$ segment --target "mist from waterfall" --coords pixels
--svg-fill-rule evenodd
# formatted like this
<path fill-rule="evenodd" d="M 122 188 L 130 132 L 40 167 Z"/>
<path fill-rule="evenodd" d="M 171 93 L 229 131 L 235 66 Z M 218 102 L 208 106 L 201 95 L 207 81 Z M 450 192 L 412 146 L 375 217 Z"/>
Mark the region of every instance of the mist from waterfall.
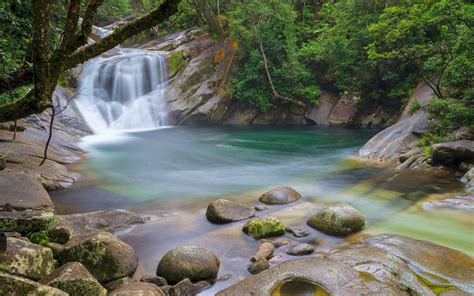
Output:
<path fill-rule="evenodd" d="M 154 52 L 137 49 L 126 49 L 116 48 L 113 55 L 98 57 L 86 63 L 80 78 L 78 96 L 75 101 L 76 105 L 87 124 L 96 133 L 105 133 L 115 130 L 132 130 L 153 129 L 167 124 L 167 111 L 164 95 L 168 79 L 166 64 L 163 56 Z"/>

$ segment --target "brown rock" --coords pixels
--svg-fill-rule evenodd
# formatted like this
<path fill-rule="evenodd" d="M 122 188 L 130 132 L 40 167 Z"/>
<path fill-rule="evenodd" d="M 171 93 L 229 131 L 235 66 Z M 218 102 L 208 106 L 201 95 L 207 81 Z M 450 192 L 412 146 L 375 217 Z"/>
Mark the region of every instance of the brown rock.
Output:
<path fill-rule="evenodd" d="M 275 250 L 275 248 L 273 244 L 269 242 L 263 242 L 259 247 L 256 253 L 251 259 L 252 262 L 258 261 L 258 259 L 262 258 L 269 259 L 272 255 Z"/>
<path fill-rule="evenodd" d="M 280 187 L 274 188 L 264 193 L 259 199 L 262 203 L 269 204 L 285 204 L 297 201 L 297 200 L 301 199 L 301 195 L 294 189 L 290 187 L 286 186 L 282 187 Z"/>
<path fill-rule="evenodd" d="M 266 258 L 261 257 L 256 261 L 251 263 L 249 267 L 248 266 L 248 271 L 253 274 L 257 274 L 265 270 L 269 269 L 270 266 Z"/>
<path fill-rule="evenodd" d="M 157 286 L 153 284 L 149 283 L 141 282 L 133 282 L 124 285 L 110 292 L 107 296 L 138 296 L 136 295 L 145 296 L 163 296 L 165 295 L 161 289 Z"/>
<path fill-rule="evenodd" d="M 207 208 L 206 216 L 209 221 L 215 223 L 226 223 L 244 220 L 255 216 L 255 211 L 253 208 L 243 205 L 232 202 L 228 200 L 223 199 L 219 199 L 210 203 Z"/>
<path fill-rule="evenodd" d="M 308 255 L 312 254 L 315 250 L 315 248 L 311 245 L 304 243 L 305 244 L 300 244 L 294 247 L 290 248 L 287 252 L 287 254 L 294 256 L 301 256 Z"/>

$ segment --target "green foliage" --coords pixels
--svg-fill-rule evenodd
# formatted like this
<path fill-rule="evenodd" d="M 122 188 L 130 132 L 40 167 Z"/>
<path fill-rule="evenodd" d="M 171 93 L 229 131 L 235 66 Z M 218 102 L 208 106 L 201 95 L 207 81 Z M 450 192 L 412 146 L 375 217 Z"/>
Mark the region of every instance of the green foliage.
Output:
<path fill-rule="evenodd" d="M 31 242 L 35 244 L 44 245 L 48 243 L 49 242 L 49 238 L 46 230 L 44 230 L 42 231 L 36 232 L 27 234 L 27 237 Z"/>
<path fill-rule="evenodd" d="M 467 126 L 474 130 L 474 110 L 472 104 L 473 103 L 469 104 L 461 100 L 457 100 L 452 98 L 448 98 L 444 99 L 436 99 L 432 101 L 428 108 L 429 112 L 434 116 L 438 116 L 441 120 L 438 124 L 440 129 L 449 132 L 464 126 Z"/>
<path fill-rule="evenodd" d="M 431 147 L 431 145 L 443 142 L 443 137 L 438 135 L 435 133 L 425 133 L 418 142 L 417 145 L 417 147 Z"/>
<path fill-rule="evenodd" d="M 416 114 L 416 113 L 421 107 L 421 103 L 420 105 L 419 101 L 415 101 L 411 104 L 410 109 L 410 114 L 412 115 Z"/>

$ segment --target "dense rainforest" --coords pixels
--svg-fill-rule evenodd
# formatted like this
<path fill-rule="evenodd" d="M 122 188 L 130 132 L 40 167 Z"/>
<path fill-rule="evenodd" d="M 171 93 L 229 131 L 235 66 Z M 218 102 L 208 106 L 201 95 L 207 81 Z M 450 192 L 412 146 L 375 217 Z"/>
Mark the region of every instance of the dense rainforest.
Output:
<path fill-rule="evenodd" d="M 216 39 L 229 37 L 236 42 L 233 72 L 225 90 L 243 105 L 254 106 L 264 113 L 276 105 L 292 104 L 299 109 L 318 104 L 318 98 L 322 89 L 343 93 L 350 92 L 358 97 L 359 110 L 373 112 L 380 106 L 391 112 L 399 112 L 418 83 L 425 82 L 438 97 L 430 106 L 435 128 L 420 141 L 421 147 L 443 141 L 450 132 L 462 126 L 474 128 L 473 41 L 474 6 L 467 1 L 455 0 L 429 0 L 417 1 L 395 0 L 374 1 L 274 0 L 267 1 L 245 0 L 240 1 L 198 0 L 184 0 L 179 3 L 176 13 L 152 30 L 150 34 L 165 34 L 193 27 L 211 32 Z M 0 112 L 7 119 L 13 119 L 14 109 L 26 108 L 12 103 L 28 95 L 34 83 L 39 84 L 38 78 L 34 81 L 21 76 L 23 70 L 33 68 L 32 48 L 35 40 L 31 33 L 35 24 L 35 1 L 7 0 L 0 3 L 0 48 L 2 56 L 2 88 Z M 46 59 L 50 61 L 49 70 L 40 74 L 52 77 L 50 84 L 62 83 L 62 72 L 75 65 L 54 61 L 54 59 L 70 59 L 59 49 L 69 47 L 66 51 L 73 52 L 84 44 L 85 40 L 65 46 L 65 28 L 68 17 L 68 4 L 81 1 L 56 1 L 51 1 L 49 25 Z M 96 13 L 88 17 L 97 25 L 104 26 L 128 17 L 132 19 L 159 7 L 161 0 L 105 0 L 88 2 L 77 15 L 86 18 L 90 8 Z M 31 105 L 17 115 L 24 116 L 41 110 L 47 103 L 35 110 Z M 79 63 L 105 50 L 100 50 L 81 58 L 74 57 L 71 63 Z M 83 35 L 88 30 L 84 21 L 81 31 Z M 415 103 L 410 109 L 415 113 L 419 107 Z M 122 37 L 106 48 L 124 41 Z M 126 36 L 136 35 L 147 27 Z"/>

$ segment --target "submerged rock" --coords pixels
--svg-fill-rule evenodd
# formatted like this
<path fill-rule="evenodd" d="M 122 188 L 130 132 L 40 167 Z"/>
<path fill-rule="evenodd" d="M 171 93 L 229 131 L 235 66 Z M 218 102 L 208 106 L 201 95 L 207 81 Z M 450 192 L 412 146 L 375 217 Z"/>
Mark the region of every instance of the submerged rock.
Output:
<path fill-rule="evenodd" d="M 131 275 L 136 270 L 138 263 L 138 259 L 133 249 L 127 244 L 108 232 L 100 232 L 93 235 L 88 235 L 78 236 L 74 238 L 66 244 L 64 249 L 60 254 L 60 260 L 62 264 L 69 262 L 80 262 L 96 277 L 99 282 L 104 283 L 123 277 Z"/>
<path fill-rule="evenodd" d="M 362 214 L 350 205 L 342 204 L 336 204 L 336 205 L 327 207 L 309 218 L 307 222 L 308 225 L 318 230 L 328 234 L 341 235 L 347 235 L 358 231 L 362 229 L 365 223 L 365 220 Z"/>
<path fill-rule="evenodd" d="M 286 204 L 297 201 L 297 200 L 301 199 L 301 195 L 294 189 L 290 187 L 286 186 L 282 187 L 280 187 L 274 188 L 266 192 L 261 196 L 260 195 L 259 201 L 266 204 Z"/>
<path fill-rule="evenodd" d="M 315 248 L 311 245 L 304 243 L 291 248 L 287 251 L 287 254 L 295 256 L 300 256 L 312 254 L 315 250 Z"/>
<path fill-rule="evenodd" d="M 290 233 L 296 237 L 304 237 L 309 235 L 309 232 L 308 232 L 304 230 L 303 226 L 287 226 L 286 229 L 286 231 Z"/>
<path fill-rule="evenodd" d="M 431 156 L 433 162 L 438 163 L 459 163 L 463 161 L 470 161 L 474 160 L 474 141 L 461 140 L 461 141 L 448 142 L 439 144 L 432 145 Z"/>
<path fill-rule="evenodd" d="M 261 257 L 256 260 L 257 261 L 252 262 L 248 268 L 248 271 L 253 274 L 257 274 L 265 270 L 269 269 L 270 266 L 267 259 L 262 257 Z"/>
<path fill-rule="evenodd" d="M 247 219 L 255 216 L 255 211 L 253 208 L 243 205 L 235 203 L 225 199 L 219 199 L 210 203 L 207 208 L 206 216 L 209 221 L 215 223 L 225 223 L 238 221 Z"/>
<path fill-rule="evenodd" d="M 51 249 L 31 243 L 25 239 L 9 237 L 7 239 L 7 248 L 6 252 L 0 255 L 0 269 L 3 271 L 28 278 L 34 280 L 39 280 L 55 270 L 57 266 L 57 262 L 53 257 L 53 253 Z"/>
<path fill-rule="evenodd" d="M 110 292 L 107 296 L 135 296 L 139 295 L 148 296 L 163 296 L 165 295 L 161 289 L 157 286 L 153 284 L 149 283 L 141 282 L 135 282 L 126 284 Z"/>
<path fill-rule="evenodd" d="M 44 285 L 28 279 L 10 274 L 0 271 L 0 295 L 23 295 L 46 296 L 65 296 L 69 295 L 69 294 L 58 289 Z"/>
<path fill-rule="evenodd" d="M 245 233 L 257 239 L 275 236 L 283 235 L 285 232 L 285 228 L 283 224 L 279 219 L 272 217 L 262 217 L 260 218 L 256 218 L 249 221 L 244 225 L 243 230 Z"/>
<path fill-rule="evenodd" d="M 177 283 L 187 278 L 194 282 L 203 280 L 214 281 L 217 277 L 220 265 L 219 259 L 209 250 L 205 248 L 196 246 L 181 246 L 168 251 L 161 259 L 157 268 L 157 275 L 165 278 L 170 283 Z"/>
<path fill-rule="evenodd" d="M 90 295 L 105 296 L 107 292 L 80 262 L 72 262 L 64 265 L 41 280 L 39 283 L 59 289 L 72 295 Z"/>

